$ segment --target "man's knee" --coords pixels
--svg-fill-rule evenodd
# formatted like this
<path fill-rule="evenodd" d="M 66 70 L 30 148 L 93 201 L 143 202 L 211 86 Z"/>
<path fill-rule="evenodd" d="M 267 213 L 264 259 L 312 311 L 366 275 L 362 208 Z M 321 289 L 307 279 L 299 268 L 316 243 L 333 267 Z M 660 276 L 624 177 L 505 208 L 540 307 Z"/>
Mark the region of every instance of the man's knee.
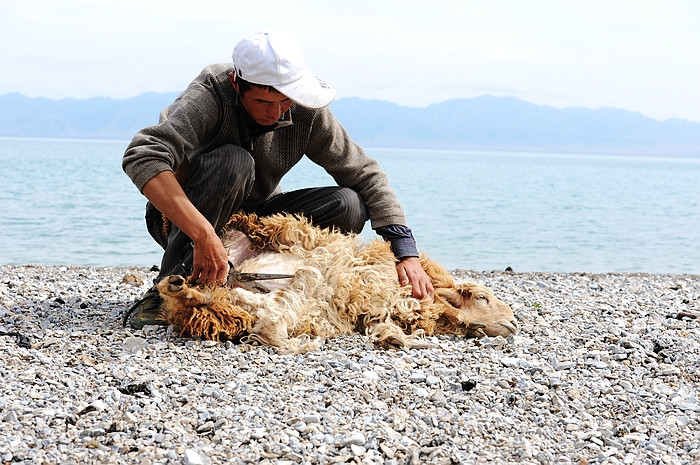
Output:
<path fill-rule="evenodd" d="M 365 224 L 369 219 L 369 216 L 366 205 L 359 193 L 349 188 L 340 188 L 335 193 L 336 208 L 335 219 L 336 227 L 346 232 L 360 233 L 363 229 Z"/>
<path fill-rule="evenodd" d="M 190 164 L 188 171 L 188 182 L 193 183 L 203 182 L 212 187 L 230 188 L 236 186 L 251 186 L 254 181 L 255 163 L 250 153 L 241 147 L 232 144 L 228 144 L 197 156 Z"/>
<path fill-rule="evenodd" d="M 250 194 L 253 188 L 255 180 L 255 164 L 251 155 L 240 147 L 233 145 L 225 145 L 214 150 L 200 155 L 193 160 L 188 168 L 188 179 L 185 186 L 185 192 L 191 202 L 208 221 L 219 231 L 225 224 L 233 213 L 238 210 Z"/>

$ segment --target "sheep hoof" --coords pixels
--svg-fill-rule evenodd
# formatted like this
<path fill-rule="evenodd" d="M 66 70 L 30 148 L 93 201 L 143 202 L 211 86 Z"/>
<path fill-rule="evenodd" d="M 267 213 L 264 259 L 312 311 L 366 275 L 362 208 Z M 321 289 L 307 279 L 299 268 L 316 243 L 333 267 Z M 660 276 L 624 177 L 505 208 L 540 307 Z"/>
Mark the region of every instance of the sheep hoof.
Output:
<path fill-rule="evenodd" d="M 390 336 L 380 342 L 382 347 L 387 348 L 399 349 L 404 346 L 406 346 L 404 342 L 398 338 L 393 336 Z"/>
<path fill-rule="evenodd" d="M 167 278 L 168 286 L 168 291 L 173 292 L 178 292 L 182 289 L 185 282 L 184 278 L 178 275 L 172 275 Z"/>

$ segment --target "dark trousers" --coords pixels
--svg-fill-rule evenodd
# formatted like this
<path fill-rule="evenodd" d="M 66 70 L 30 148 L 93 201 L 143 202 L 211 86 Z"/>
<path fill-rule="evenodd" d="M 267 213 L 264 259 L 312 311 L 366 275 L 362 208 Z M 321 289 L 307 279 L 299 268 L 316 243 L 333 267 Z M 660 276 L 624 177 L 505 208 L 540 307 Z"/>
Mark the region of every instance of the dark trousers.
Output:
<path fill-rule="evenodd" d="M 241 147 L 233 145 L 225 145 L 192 160 L 188 168 L 188 178 L 184 190 L 189 199 L 219 233 L 232 215 L 240 210 L 264 216 L 281 212 L 301 214 L 320 227 L 332 227 L 345 232 L 360 233 L 369 218 L 364 202 L 358 193 L 352 189 L 335 186 L 303 189 L 280 194 L 252 207 L 245 205 L 255 181 L 255 164 L 251 155 Z M 161 263 L 159 279 L 174 273 L 187 274 L 191 272 L 193 253 L 192 240 L 174 225 L 166 239 L 162 231 L 162 214 L 149 202 L 147 206 L 146 221 L 149 232 L 165 250 Z"/>

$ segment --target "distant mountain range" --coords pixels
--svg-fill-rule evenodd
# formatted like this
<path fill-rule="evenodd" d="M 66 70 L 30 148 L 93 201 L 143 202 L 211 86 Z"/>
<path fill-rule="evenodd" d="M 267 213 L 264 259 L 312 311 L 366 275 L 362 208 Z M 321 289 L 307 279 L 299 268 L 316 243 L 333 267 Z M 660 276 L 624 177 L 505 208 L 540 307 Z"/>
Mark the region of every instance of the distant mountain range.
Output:
<path fill-rule="evenodd" d="M 334 101 L 330 106 L 356 142 L 367 147 L 449 148 L 524 151 L 553 151 L 700 156 L 700 123 L 677 119 L 658 121 L 635 112 L 610 108 L 592 110 L 578 107 L 560 109 L 528 103 L 513 97 L 480 96 L 475 98 L 451 100 L 421 108 L 400 106 L 386 101 L 345 98 Z M 29 98 L 17 92 L 0 96 L 0 137 L 17 137 L 129 139 L 141 128 L 156 123 L 160 111 L 174 100 L 178 93 L 146 93 L 130 99 L 93 98 L 81 100 L 65 99 Z"/>

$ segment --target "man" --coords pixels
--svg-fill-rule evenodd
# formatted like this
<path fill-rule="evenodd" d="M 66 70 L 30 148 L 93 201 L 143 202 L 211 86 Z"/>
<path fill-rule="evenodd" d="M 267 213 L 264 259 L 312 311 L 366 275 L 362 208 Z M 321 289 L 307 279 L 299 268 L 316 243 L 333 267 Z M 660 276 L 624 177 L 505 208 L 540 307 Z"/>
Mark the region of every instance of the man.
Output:
<path fill-rule="evenodd" d="M 302 214 L 321 227 L 333 227 L 345 232 L 359 233 L 368 219 L 377 233 L 390 242 L 397 261 L 397 271 L 401 284 L 411 284 L 414 297 L 423 298 L 433 294 L 432 284 L 420 265 L 416 245 L 397 198 L 378 164 L 353 142 L 328 107 L 336 94 L 332 88 L 315 77 L 307 68 L 301 51 L 293 38 L 283 31 L 255 33 L 238 43 L 233 51 L 233 65 L 219 64 L 208 66 L 170 106 L 163 110 L 158 124 L 141 130 L 126 149 L 122 164 L 124 170 L 148 200 L 146 218 L 149 232 L 164 249 L 159 279 L 171 274 L 191 274 L 191 280 L 203 285 L 224 284 L 228 270 L 228 255 L 217 235 L 233 213 L 242 210 L 263 216 L 279 212 Z M 338 186 L 304 189 L 282 194 L 278 182 L 304 155 L 324 168 L 337 182 Z M 130 310 L 129 322 L 136 327 L 154 323 L 159 302 L 157 292 L 152 290 Z M 172 226 L 167 238 L 163 232 L 162 216 L 170 220 Z"/>

